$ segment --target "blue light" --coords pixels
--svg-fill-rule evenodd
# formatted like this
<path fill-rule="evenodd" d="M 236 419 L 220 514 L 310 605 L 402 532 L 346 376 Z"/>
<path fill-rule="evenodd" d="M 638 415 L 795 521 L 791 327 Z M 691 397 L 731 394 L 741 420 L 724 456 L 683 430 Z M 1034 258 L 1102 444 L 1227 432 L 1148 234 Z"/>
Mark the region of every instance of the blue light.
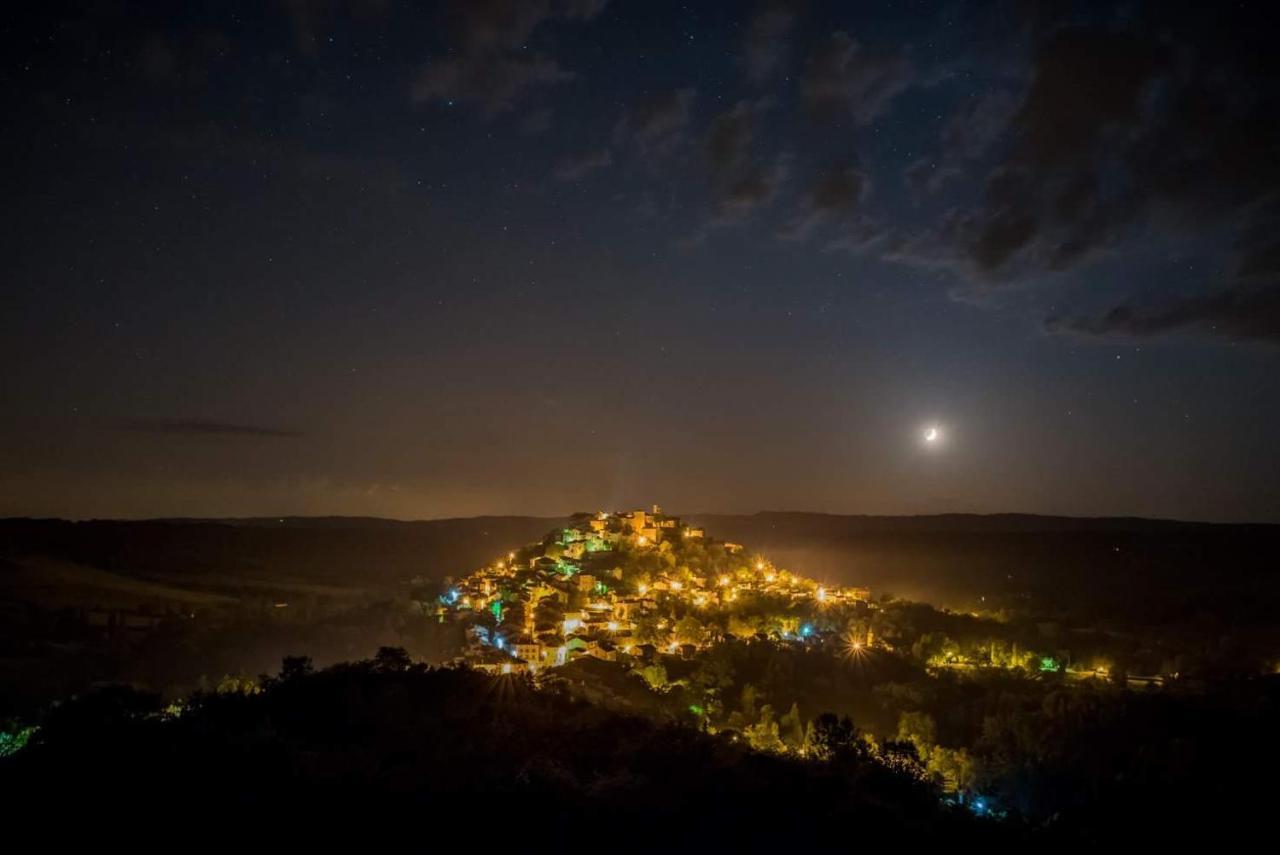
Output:
<path fill-rule="evenodd" d="M 801 627 L 800 633 L 802 637 L 806 637 L 810 636 L 812 632 L 812 627 L 808 624 L 806 624 Z"/>
<path fill-rule="evenodd" d="M 502 637 L 498 636 L 495 639 L 495 644 L 497 648 L 501 650 L 505 648 L 505 641 Z"/>

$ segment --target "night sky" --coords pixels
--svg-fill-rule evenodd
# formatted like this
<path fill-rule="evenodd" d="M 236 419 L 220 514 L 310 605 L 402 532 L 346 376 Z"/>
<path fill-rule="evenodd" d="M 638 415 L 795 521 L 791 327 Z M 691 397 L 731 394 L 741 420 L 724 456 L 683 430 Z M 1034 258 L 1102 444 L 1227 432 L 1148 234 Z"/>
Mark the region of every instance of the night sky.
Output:
<path fill-rule="evenodd" d="M 96 517 L 346 514 L 409 518 L 621 508 L 657 501 L 677 511 L 816 510 L 853 513 L 1024 512 L 1280 522 L 1280 66 L 1267 4 L 866 3 L 688 3 L 552 0 L 434 3 L 296 2 L 31 4 L 4 19 L 4 273 L 0 311 L 0 515 Z"/>

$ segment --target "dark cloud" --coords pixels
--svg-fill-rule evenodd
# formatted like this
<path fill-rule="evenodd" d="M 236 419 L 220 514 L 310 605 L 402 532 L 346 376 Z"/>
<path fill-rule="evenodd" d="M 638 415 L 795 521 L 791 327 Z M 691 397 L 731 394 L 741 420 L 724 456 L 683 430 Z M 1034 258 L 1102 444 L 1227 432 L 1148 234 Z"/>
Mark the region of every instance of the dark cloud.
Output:
<path fill-rule="evenodd" d="M 758 6 L 749 23 L 744 42 L 742 61 L 748 78 L 755 82 L 761 82 L 775 75 L 785 62 L 788 52 L 788 38 L 796 20 L 796 4 L 785 0 L 766 0 Z"/>
<path fill-rule="evenodd" d="M 135 419 L 123 423 L 122 428 L 133 431 L 163 434 L 201 436 L 220 436 L 272 438 L 298 438 L 302 436 L 300 432 L 292 430 L 198 419 Z"/>
<path fill-rule="evenodd" d="M 411 99 L 417 103 L 432 101 L 474 103 L 489 115 L 507 111 L 526 90 L 574 79 L 575 75 L 562 67 L 556 59 L 541 53 L 526 51 L 527 41 L 543 22 L 559 20 L 589 20 L 600 12 L 606 3 L 587 0 L 459 0 L 446 5 L 445 13 L 456 47 L 450 56 L 434 60 L 420 70 L 411 88 Z"/>
<path fill-rule="evenodd" d="M 1075 318 L 1051 317 L 1046 321 L 1046 328 L 1052 332 L 1077 332 L 1095 335 L 1149 336 L 1184 329 L 1189 329 L 1235 339 L 1249 339 L 1280 343 L 1280 287 L 1253 291 L 1233 289 L 1207 295 L 1189 297 L 1156 306 L 1138 307 L 1125 304 L 1114 308 L 1100 318 Z"/>
<path fill-rule="evenodd" d="M 613 163 L 613 157 L 611 152 L 607 147 L 586 152 L 565 159 L 559 162 L 555 168 L 554 173 L 556 178 L 563 181 L 576 181 L 591 173 L 609 166 Z"/>
<path fill-rule="evenodd" d="M 1237 266 L 1229 283 L 1204 293 L 1141 304 L 1124 303 L 1097 317 L 1053 316 L 1046 321 L 1046 329 L 1055 332 L 1074 332 L 1096 335 L 1150 336 L 1182 329 L 1194 330 L 1228 338 L 1280 343 L 1280 202 L 1280 198 L 1254 212 L 1248 225 L 1242 229 L 1236 247 Z"/>
<path fill-rule="evenodd" d="M 753 138 L 756 107 L 749 102 L 743 100 L 729 110 L 721 113 L 714 118 L 707 137 L 705 147 L 707 158 L 713 172 L 722 177 L 742 168 L 749 158 Z"/>
<path fill-rule="evenodd" d="M 831 116 L 848 114 L 859 124 L 868 124 L 881 114 L 893 99 L 910 85 L 914 76 L 912 64 L 903 51 L 898 50 L 874 51 L 865 47 L 845 32 L 837 31 L 827 38 L 809 57 L 801 83 L 801 92 L 806 104 L 817 114 Z"/>
<path fill-rule="evenodd" d="M 1050 323 L 1054 330 L 1145 335 L 1184 327 L 1236 338 L 1269 338 L 1276 285 L 1271 273 L 1280 249 L 1256 235 L 1277 233 L 1276 200 L 1280 198 L 1280 104 L 1275 86 L 1258 84 L 1280 78 L 1280 65 L 1261 11 L 1234 9 L 1224 15 L 1205 9 L 1140 3 L 1133 15 L 1093 25 L 1053 23 L 1042 16 L 1029 31 L 1036 40 L 1022 85 L 1008 78 L 959 105 L 942 128 L 939 153 L 914 160 L 903 173 L 918 202 L 985 162 L 987 173 L 976 205 L 953 204 L 941 219 L 907 234 L 890 231 L 870 243 L 886 259 L 954 272 L 972 289 L 1043 281 L 1046 274 L 1071 270 L 1101 257 L 1118 257 L 1138 239 L 1178 241 L 1219 231 L 1237 234 L 1234 246 L 1224 245 L 1223 267 L 1234 271 L 1229 278 L 1210 283 L 1203 293 L 1129 298 L 1101 316 L 1061 314 Z M 806 79 L 806 99 L 835 104 L 841 99 L 840 77 L 859 65 L 857 43 L 839 35 L 812 60 Z M 861 103 L 877 105 L 892 86 L 866 85 Z"/>
<path fill-rule="evenodd" d="M 711 175 L 713 191 L 713 220 L 722 224 L 740 221 L 750 216 L 757 209 L 771 202 L 787 179 L 790 169 L 789 159 L 781 156 L 769 161 L 756 157 L 753 151 L 754 131 L 758 116 L 769 108 L 769 103 L 743 101 L 714 117 L 705 142 L 705 152 Z"/>
<path fill-rule="evenodd" d="M 817 228 L 827 223 L 846 219 L 853 214 L 866 194 L 869 184 L 866 174 L 854 165 L 841 165 L 823 171 L 817 178 L 806 195 L 800 213 L 780 231 L 780 237 L 791 240 L 804 240 Z"/>
<path fill-rule="evenodd" d="M 1011 268 L 1016 259 L 1028 270 L 1064 270 L 1110 246 L 1133 215 L 1136 189 L 1098 180 L 1100 172 L 1121 167 L 1117 156 L 1135 129 L 1141 128 L 1147 91 L 1166 60 L 1162 49 L 1147 40 L 1125 33 L 1063 28 L 1049 36 L 1035 54 L 1031 84 L 1011 120 L 1018 136 L 1005 160 L 988 176 L 982 205 L 965 228 L 966 252 L 973 273 L 987 281 L 1022 273 Z M 951 141 L 967 154 L 984 150 L 1005 106 L 977 104 L 962 122 L 951 125 Z"/>
<path fill-rule="evenodd" d="M 1019 105 L 1019 99 L 1014 93 L 1004 89 L 996 89 L 981 96 L 973 98 L 958 107 L 953 113 L 942 130 L 941 141 L 943 153 L 948 160 L 970 160 L 982 157 L 1009 128 L 1015 111 Z"/>
<path fill-rule="evenodd" d="M 1041 45 L 1034 60 L 1034 74 L 1031 86 L 1015 117 L 1020 139 L 1016 156 L 1022 162 L 1043 167 L 1075 164 L 1081 156 L 1092 154 L 1108 129 L 1132 124 L 1141 117 L 1143 91 L 1168 59 L 1163 49 L 1147 38 L 1136 34 L 1067 27 L 1056 31 Z"/>
<path fill-rule="evenodd" d="M 719 223 L 737 222 L 748 217 L 758 209 L 771 203 L 787 180 L 790 170 L 789 160 L 784 157 L 780 157 L 771 163 L 754 163 L 736 174 L 718 189 L 714 204 L 714 220 Z"/>
<path fill-rule="evenodd" d="M 1062 27 L 1048 36 L 1035 55 L 1032 83 L 1013 120 L 1019 137 L 995 177 L 1006 186 L 989 189 L 970 251 L 979 273 L 996 275 L 1018 262 L 1030 270 L 1066 270 L 1116 245 L 1141 224 L 1176 230 L 1187 225 L 1237 221 L 1280 190 L 1280 163 L 1274 155 L 1280 132 L 1273 87 L 1259 88 L 1250 81 L 1268 78 L 1247 45 L 1222 44 L 1197 28 L 1181 31 L 1174 38 L 1140 26 L 1132 32 Z M 1017 176 L 1016 187 L 999 176 Z"/>
<path fill-rule="evenodd" d="M 674 148 L 683 138 L 683 132 L 689 123 L 692 106 L 697 93 L 691 87 L 664 91 L 642 99 L 630 107 L 619 120 L 614 130 L 615 141 L 621 145 L 633 145 L 642 155 L 663 154 Z"/>

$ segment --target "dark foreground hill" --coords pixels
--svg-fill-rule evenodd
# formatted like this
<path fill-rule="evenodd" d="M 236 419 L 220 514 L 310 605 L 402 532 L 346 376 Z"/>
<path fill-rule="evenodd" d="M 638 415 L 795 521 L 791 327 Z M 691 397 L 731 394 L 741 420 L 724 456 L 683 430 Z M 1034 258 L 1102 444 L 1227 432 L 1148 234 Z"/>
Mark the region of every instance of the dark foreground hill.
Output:
<path fill-rule="evenodd" d="M 661 724 L 604 710 L 556 691 L 537 690 L 522 679 L 374 661 L 310 672 L 296 661 L 256 694 L 198 695 L 180 715 L 164 715 L 157 699 L 122 688 L 102 690 L 51 712 L 29 747 L 0 763 L 4 804 L 13 812 L 55 804 L 63 811 L 145 809 L 149 815 L 205 813 L 231 819 L 261 812 L 318 822 L 326 809 L 349 816 L 406 812 L 425 828 L 539 842 L 536 851 L 599 833 L 612 840 L 609 849 L 626 849 L 653 835 L 671 850 L 737 837 L 795 843 L 836 838 L 856 828 L 859 840 L 972 842 L 1006 836 L 1009 830 L 940 803 L 937 791 L 866 756 L 853 733 L 830 740 L 825 763 L 765 755 L 680 724 Z"/>

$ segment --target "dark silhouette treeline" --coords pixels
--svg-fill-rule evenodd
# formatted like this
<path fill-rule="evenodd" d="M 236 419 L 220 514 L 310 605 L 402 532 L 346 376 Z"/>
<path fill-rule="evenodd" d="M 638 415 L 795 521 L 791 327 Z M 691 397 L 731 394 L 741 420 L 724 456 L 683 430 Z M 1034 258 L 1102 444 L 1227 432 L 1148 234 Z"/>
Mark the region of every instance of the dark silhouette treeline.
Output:
<path fill-rule="evenodd" d="M 287 658 L 279 675 L 262 681 L 260 690 L 200 694 L 190 699 L 182 712 L 165 711 L 159 697 L 119 686 L 98 690 L 52 709 L 27 748 L 0 762 L 5 806 L 15 812 L 55 804 L 61 809 L 107 811 L 128 807 L 157 811 L 216 811 L 228 816 L 287 809 L 414 810 L 425 824 L 484 834 L 532 834 L 539 848 L 556 844 L 559 833 L 597 832 L 614 838 L 613 848 L 627 848 L 646 833 L 662 833 L 670 845 L 748 834 L 755 842 L 817 840 L 858 828 L 859 839 L 890 838 L 901 841 L 1005 839 L 1016 832 L 941 803 L 935 788 L 870 758 L 854 727 L 831 716 L 819 724 L 823 762 L 767 755 L 699 731 L 693 722 L 660 722 L 610 711 L 553 689 L 539 690 L 520 677 L 488 677 L 466 669 L 435 669 L 412 664 L 403 650 L 384 648 L 374 660 L 313 671 L 307 658 Z"/>
<path fill-rule="evenodd" d="M 181 708 L 165 706 L 159 696 L 122 686 L 104 687 L 50 708 L 24 749 L 0 760 L 0 798 L 14 817 L 55 809 L 81 816 L 145 810 L 151 816 L 291 817 L 318 824 L 325 816 L 410 816 L 436 830 L 513 836 L 544 849 L 577 834 L 604 835 L 612 849 L 628 850 L 653 841 L 675 850 L 745 840 L 745 850 L 836 841 L 905 845 L 1070 846 L 1199 839 L 1244 840 L 1267 827 L 1280 746 L 1272 727 L 1280 708 L 1280 679 L 1225 681 L 1211 692 L 1160 693 L 1030 690 L 1026 684 L 952 689 L 937 713 L 941 731 L 974 714 L 985 718 L 981 740 L 1002 767 L 999 785 L 984 794 L 1000 818 L 974 816 L 921 777 L 911 744 L 868 741 L 848 716 L 818 715 L 803 758 L 753 751 L 734 735 L 702 732 L 695 716 L 640 716 L 585 701 L 556 682 L 540 689 L 524 678 L 415 665 L 401 648 L 382 648 L 374 659 L 315 671 L 306 657 L 288 657 L 278 675 L 191 697 Z"/>

